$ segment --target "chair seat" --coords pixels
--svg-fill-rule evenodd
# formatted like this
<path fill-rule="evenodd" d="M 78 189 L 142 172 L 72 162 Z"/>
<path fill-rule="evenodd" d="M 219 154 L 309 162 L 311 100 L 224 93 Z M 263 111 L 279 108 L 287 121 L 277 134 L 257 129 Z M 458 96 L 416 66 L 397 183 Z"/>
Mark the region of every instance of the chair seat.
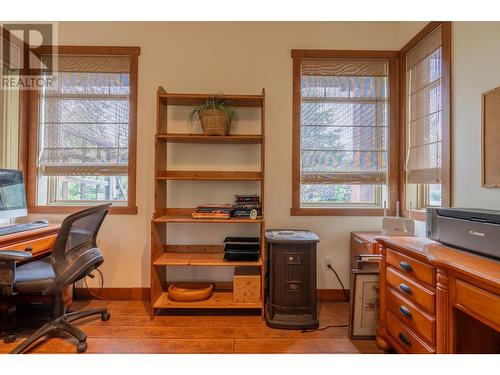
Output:
<path fill-rule="evenodd" d="M 44 258 L 44 259 L 27 263 L 16 268 L 15 277 L 15 283 L 14 287 L 16 292 L 23 293 L 39 293 L 41 292 L 52 284 L 55 277 L 50 258 Z"/>

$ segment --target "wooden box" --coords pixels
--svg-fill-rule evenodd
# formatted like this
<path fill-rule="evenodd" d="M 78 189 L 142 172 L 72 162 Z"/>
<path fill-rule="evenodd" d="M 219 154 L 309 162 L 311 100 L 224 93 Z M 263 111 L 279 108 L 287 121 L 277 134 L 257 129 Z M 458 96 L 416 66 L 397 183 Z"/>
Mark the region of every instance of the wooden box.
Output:
<path fill-rule="evenodd" d="M 234 303 L 257 303 L 261 301 L 260 270 L 256 267 L 236 267 L 234 272 L 233 281 L 233 299 Z"/>

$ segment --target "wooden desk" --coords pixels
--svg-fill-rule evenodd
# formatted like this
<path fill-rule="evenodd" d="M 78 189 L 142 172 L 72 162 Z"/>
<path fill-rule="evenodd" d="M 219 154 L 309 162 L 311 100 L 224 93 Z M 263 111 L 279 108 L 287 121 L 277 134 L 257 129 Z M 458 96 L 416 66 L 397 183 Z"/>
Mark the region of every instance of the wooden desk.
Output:
<path fill-rule="evenodd" d="M 500 262 L 492 259 L 448 247 L 423 237 L 382 237 L 377 239 L 381 246 L 382 260 L 381 265 L 380 324 L 377 334 L 377 342 L 382 349 L 392 348 L 401 353 L 500 353 Z"/>
<path fill-rule="evenodd" d="M 35 256 L 39 256 L 44 255 L 50 252 L 54 245 L 54 243 L 60 228 L 60 224 L 50 224 L 46 227 L 2 236 L 0 236 L 0 250 L 7 249 L 30 251 Z"/>

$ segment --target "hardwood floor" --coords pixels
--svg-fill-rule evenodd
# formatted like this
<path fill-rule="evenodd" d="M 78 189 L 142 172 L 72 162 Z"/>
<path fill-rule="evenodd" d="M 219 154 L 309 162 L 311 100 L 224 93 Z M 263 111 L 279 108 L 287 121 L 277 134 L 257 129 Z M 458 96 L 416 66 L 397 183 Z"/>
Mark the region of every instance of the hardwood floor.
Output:
<path fill-rule="evenodd" d="M 269 329 L 259 315 L 247 315 L 249 311 L 183 311 L 179 312 L 169 311 L 151 320 L 148 314 L 150 304 L 146 301 L 75 301 L 72 309 L 77 310 L 107 305 L 112 319 L 103 323 L 98 316 L 82 320 L 76 323 L 88 336 L 88 346 L 87 353 L 264 353 L 380 353 L 374 340 L 356 340 L 352 341 L 347 338 L 347 327 L 342 327 L 304 333 L 292 330 Z M 320 318 L 320 327 L 331 325 L 344 325 L 348 323 L 349 304 L 345 303 L 333 303 L 323 302 L 319 304 Z M 76 353 L 75 340 L 68 337 L 58 337 L 41 341 L 32 349 L 30 353 Z M 16 343 L 6 344 L 0 341 L 0 353 L 7 353 L 19 343 L 28 334 L 24 334 Z"/>

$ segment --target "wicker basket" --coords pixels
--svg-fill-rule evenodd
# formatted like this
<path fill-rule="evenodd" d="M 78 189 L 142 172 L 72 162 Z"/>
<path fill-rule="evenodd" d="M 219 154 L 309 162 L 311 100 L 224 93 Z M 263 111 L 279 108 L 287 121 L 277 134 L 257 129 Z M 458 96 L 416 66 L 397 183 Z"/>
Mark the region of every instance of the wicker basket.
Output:
<path fill-rule="evenodd" d="M 200 114 L 200 121 L 205 135 L 223 136 L 228 135 L 230 126 L 230 119 L 221 111 L 217 109 L 205 109 Z"/>

